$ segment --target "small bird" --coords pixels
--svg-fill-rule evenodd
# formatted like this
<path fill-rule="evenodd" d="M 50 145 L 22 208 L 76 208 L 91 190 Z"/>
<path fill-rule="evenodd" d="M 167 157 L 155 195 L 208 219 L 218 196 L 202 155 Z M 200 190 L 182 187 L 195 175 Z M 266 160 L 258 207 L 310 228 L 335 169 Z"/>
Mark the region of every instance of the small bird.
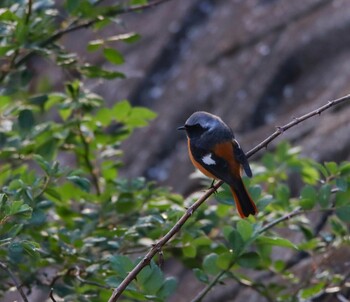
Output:
<path fill-rule="evenodd" d="M 234 137 L 232 130 L 223 122 L 221 118 L 212 114 L 203 111 L 199 111 L 192 114 L 186 121 L 184 126 L 178 128 L 178 130 L 185 130 L 187 135 L 189 156 L 194 166 L 200 170 L 205 175 L 211 178 L 223 181 L 229 185 L 233 195 L 239 215 L 243 218 L 248 216 L 257 214 L 258 210 L 252 199 L 246 189 L 241 177 L 243 169 L 248 177 L 252 177 L 252 172 L 245 154 L 237 141 Z"/>

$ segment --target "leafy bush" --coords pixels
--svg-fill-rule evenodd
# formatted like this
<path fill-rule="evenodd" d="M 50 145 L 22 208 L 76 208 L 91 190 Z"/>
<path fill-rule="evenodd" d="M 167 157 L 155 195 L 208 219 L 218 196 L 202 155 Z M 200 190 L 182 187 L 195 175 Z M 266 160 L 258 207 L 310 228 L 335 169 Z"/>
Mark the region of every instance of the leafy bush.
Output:
<path fill-rule="evenodd" d="M 124 75 L 118 71 L 118 66 L 124 62 L 123 56 L 109 44 L 116 41 L 135 42 L 139 36 L 132 33 L 91 41 L 87 46 L 88 51 L 99 51 L 114 68 L 105 69 L 83 61 L 59 43 L 59 38 L 79 28 L 93 27 L 98 30 L 116 20 L 117 16 L 125 12 L 135 10 L 135 6 L 100 6 L 100 1 L 67 1 L 59 12 L 50 1 L 2 1 L 0 8 L 0 54 L 1 58 L 0 139 L 0 293 L 5 294 L 19 278 L 18 289 L 24 288 L 23 299 L 32 289 L 42 290 L 48 298 L 60 297 L 67 301 L 107 301 L 111 294 L 111 289 L 118 286 L 149 248 L 173 226 L 199 194 L 184 198 L 141 178 L 128 180 L 118 177 L 118 168 L 122 165 L 120 144 L 131 135 L 135 128 L 146 126 L 157 115 L 146 108 L 134 107 L 126 100 L 116 100 L 111 108 L 106 107 L 105 100 L 84 86 L 85 78 L 122 79 Z M 284 143 L 273 153 L 266 153 L 259 164 L 254 165 L 255 177 L 248 183 L 251 194 L 261 212 L 258 216 L 243 220 L 236 216 L 229 191 L 225 188 L 216 195 L 217 202 L 203 204 L 157 258 L 145 267 L 124 293 L 125 300 L 140 300 L 164 301 L 176 290 L 177 282 L 174 277 L 166 277 L 159 265 L 173 256 L 187 266 L 204 286 L 203 292 L 197 293 L 197 301 L 217 284 L 229 279 L 250 288 L 271 301 L 294 301 L 310 299 L 321 294 L 340 293 L 345 286 L 343 272 L 330 268 L 312 271 L 304 278 L 291 270 L 301 257 L 318 257 L 348 244 L 350 163 L 327 163 L 323 165 L 299 156 L 299 150 Z M 73 79 L 66 83 L 63 91 L 55 91 L 44 81 L 36 85 L 27 62 L 42 56 L 66 71 L 76 71 L 82 79 Z M 291 191 L 289 177 L 300 175 L 301 191 Z M 298 235 L 293 242 L 283 236 L 285 228 Z M 268 272 L 269 278 L 258 277 L 254 279 L 250 272 Z M 276 248 L 290 250 L 285 257 L 276 257 Z M 146 1 L 131 1 L 131 5 L 147 5 Z"/>

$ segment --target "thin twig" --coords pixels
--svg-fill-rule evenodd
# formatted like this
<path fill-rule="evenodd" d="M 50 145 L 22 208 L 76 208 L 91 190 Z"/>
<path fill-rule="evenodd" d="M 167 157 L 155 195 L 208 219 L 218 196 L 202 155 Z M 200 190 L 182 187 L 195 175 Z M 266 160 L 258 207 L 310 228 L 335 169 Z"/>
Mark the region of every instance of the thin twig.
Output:
<path fill-rule="evenodd" d="M 157 253 L 181 228 L 190 217 L 196 209 L 214 193 L 218 190 L 223 183 L 223 181 L 218 181 L 215 185 L 208 190 L 191 206 L 187 210 L 184 214 L 170 230 L 155 244 L 138 264 L 134 268 L 113 292 L 108 302 L 116 302 L 122 293 L 127 287 L 136 277 L 141 270 L 150 263 L 151 260 Z M 254 148 L 247 152 L 247 157 L 250 157 L 268 145 L 268 144 L 285 131 L 313 116 L 320 114 L 331 107 L 350 100 L 350 94 L 343 97 L 330 101 L 325 105 L 298 118 L 296 118 L 291 122 L 283 126 L 277 128 L 275 132 Z M 300 209 L 298 209 L 280 218 L 278 221 L 282 221 L 299 214 Z M 273 226 L 275 222 L 273 222 L 263 228 L 263 232 Z"/>
<path fill-rule="evenodd" d="M 305 213 L 305 211 L 300 208 L 297 208 L 291 212 L 286 214 L 275 220 L 267 224 L 258 231 L 258 234 L 261 234 L 265 232 L 281 222 L 288 220 L 293 217 Z"/>
<path fill-rule="evenodd" d="M 2 262 L 0 262 L 0 268 L 7 273 L 14 283 L 23 300 L 23 301 L 28 302 L 28 300 L 26 296 L 16 278 L 14 274 L 6 264 Z"/>
<path fill-rule="evenodd" d="M 84 149 L 83 157 L 92 179 L 92 181 L 96 190 L 97 195 L 101 195 L 101 189 L 99 181 L 99 177 L 97 173 L 95 168 L 90 159 L 90 147 L 89 143 L 86 139 L 81 129 L 81 126 L 79 121 L 78 126 L 78 131 L 81 141 L 83 145 L 83 151 Z"/>
<path fill-rule="evenodd" d="M 203 290 L 199 292 L 195 298 L 190 301 L 192 302 L 200 302 L 206 295 L 216 284 L 220 279 L 227 271 L 228 270 L 224 270 L 222 271 L 216 275 L 216 276 Z"/>
<path fill-rule="evenodd" d="M 29 23 L 32 12 L 32 8 L 33 0 L 28 0 L 28 4 L 27 9 L 25 20 L 25 24 L 28 25 L 28 23 Z"/>
<path fill-rule="evenodd" d="M 53 295 L 53 288 L 51 288 L 50 291 L 49 295 L 50 299 L 54 302 L 57 302 Z"/>
<path fill-rule="evenodd" d="M 106 289 L 111 289 L 111 287 L 109 286 L 104 285 L 94 281 L 88 280 L 85 279 L 81 277 L 81 269 L 77 266 L 74 267 L 75 270 L 74 275 L 78 281 L 79 281 L 84 284 L 92 285 L 98 287 Z"/>
<path fill-rule="evenodd" d="M 324 111 L 328 109 L 333 106 L 337 105 L 343 102 L 348 101 L 350 100 L 350 94 L 347 95 L 342 97 L 331 101 L 317 109 L 297 118 L 294 118 L 291 122 L 286 124 L 286 125 L 279 127 L 277 127 L 277 130 L 271 135 L 255 147 L 249 151 L 246 154 L 248 158 L 252 155 L 256 153 L 258 151 L 266 147 L 272 141 L 277 137 L 287 130 L 300 123 L 313 116 L 318 115 L 319 115 Z"/>

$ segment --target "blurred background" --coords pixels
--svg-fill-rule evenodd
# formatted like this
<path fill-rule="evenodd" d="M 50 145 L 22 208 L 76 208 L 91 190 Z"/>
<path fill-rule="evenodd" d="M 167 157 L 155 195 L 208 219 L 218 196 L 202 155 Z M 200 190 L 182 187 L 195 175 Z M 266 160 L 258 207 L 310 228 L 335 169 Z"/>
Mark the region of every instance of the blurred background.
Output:
<path fill-rule="evenodd" d="M 175 192 L 187 195 L 199 189 L 198 179 L 189 178 L 194 169 L 188 158 L 185 134 L 176 130 L 194 111 L 203 110 L 220 116 L 231 127 L 244 150 L 248 151 L 281 126 L 304 114 L 325 104 L 331 100 L 348 94 L 350 90 L 350 2 L 345 0 L 182 0 L 171 0 L 141 13 L 123 15 L 119 25 L 110 25 L 96 35 L 93 31 L 84 29 L 64 36 L 63 41 L 68 49 L 98 64 L 109 64 L 97 53 L 86 53 L 86 45 L 90 40 L 128 32 L 138 32 L 142 37 L 137 43 L 121 45 L 119 49 L 125 57 L 125 63 L 120 69 L 127 76 L 127 80 L 95 81 L 86 84 L 91 90 L 103 96 L 111 106 L 122 99 L 128 99 L 132 105 L 149 107 L 159 115 L 149 126 L 139 129 L 123 144 L 124 156 L 121 175 L 128 178 L 142 176 L 169 187 Z M 292 146 L 301 146 L 303 154 L 320 162 L 350 160 L 350 106 L 338 106 L 291 129 L 267 147 L 271 150 L 280 140 L 288 140 Z M 167 265 L 166 270 L 179 277 L 179 289 L 171 301 L 187 301 L 187 293 L 202 286 L 185 268 L 176 264 L 175 260 Z M 59 90 L 68 76 L 59 69 L 39 59 L 31 61 L 31 69 L 38 72 L 38 82 L 47 77 Z M 239 291 L 233 285 L 224 287 L 217 286 L 205 301 L 257 301 L 251 292 Z M 346 254 L 337 251 L 341 254 L 334 258 L 343 264 Z M 259 152 L 251 160 L 259 160 Z"/>

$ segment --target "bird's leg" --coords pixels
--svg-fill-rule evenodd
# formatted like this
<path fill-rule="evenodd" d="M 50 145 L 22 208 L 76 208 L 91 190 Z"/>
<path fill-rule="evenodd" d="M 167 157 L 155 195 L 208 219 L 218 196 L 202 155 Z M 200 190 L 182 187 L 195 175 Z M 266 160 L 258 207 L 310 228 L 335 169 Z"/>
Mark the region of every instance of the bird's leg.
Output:
<path fill-rule="evenodd" d="M 215 195 L 217 193 L 217 189 L 215 189 L 214 188 L 215 180 L 216 179 L 213 179 L 211 184 L 209 188 L 210 189 L 214 189 L 214 192 Z"/>

